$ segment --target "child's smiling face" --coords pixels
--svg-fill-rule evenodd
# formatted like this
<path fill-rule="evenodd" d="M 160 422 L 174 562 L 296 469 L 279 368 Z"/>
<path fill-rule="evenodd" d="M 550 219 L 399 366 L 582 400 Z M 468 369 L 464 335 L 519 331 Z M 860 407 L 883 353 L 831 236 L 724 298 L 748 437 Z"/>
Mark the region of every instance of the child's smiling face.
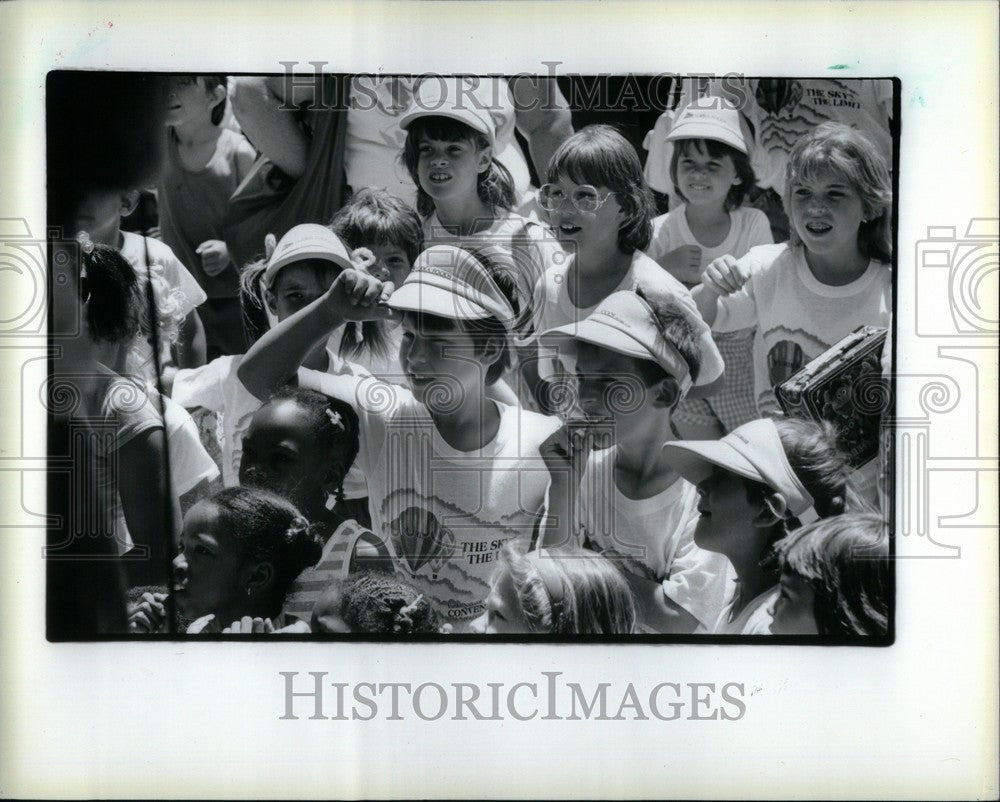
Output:
<path fill-rule="evenodd" d="M 406 373 L 408 381 L 415 398 L 423 403 L 438 401 L 444 407 L 481 394 L 490 362 L 485 365 L 475 339 L 461 326 L 460 322 L 406 312 L 403 318 L 399 360 Z"/>
<path fill-rule="evenodd" d="M 864 206 L 861 198 L 852 185 L 844 178 L 832 173 L 823 173 L 809 179 L 797 178 L 791 185 L 791 220 L 797 234 L 808 251 L 823 256 L 848 258 L 859 253 L 858 232 L 865 216 Z"/>
<path fill-rule="evenodd" d="M 488 169 L 492 159 L 492 148 L 479 149 L 473 139 L 450 141 L 421 137 L 417 149 L 417 172 L 420 186 L 434 201 L 477 197 L 478 175 Z"/>
<path fill-rule="evenodd" d="M 677 181 L 680 189 L 689 204 L 695 206 L 724 205 L 727 196 L 734 185 L 740 183 L 734 163 L 730 155 L 713 156 L 697 143 L 691 143 L 686 145 L 679 155 L 677 163 Z"/>

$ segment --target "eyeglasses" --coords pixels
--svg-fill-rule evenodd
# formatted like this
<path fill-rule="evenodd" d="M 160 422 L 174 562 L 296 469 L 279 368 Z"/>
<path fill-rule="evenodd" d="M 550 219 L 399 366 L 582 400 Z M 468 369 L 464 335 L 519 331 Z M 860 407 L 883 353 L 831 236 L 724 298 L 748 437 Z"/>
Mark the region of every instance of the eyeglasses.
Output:
<path fill-rule="evenodd" d="M 601 199 L 597 189 L 591 185 L 582 185 L 574 189 L 570 196 L 570 200 L 575 208 L 582 212 L 595 212 L 613 195 L 618 193 L 610 192 Z M 543 209 L 550 212 L 556 211 L 562 207 L 566 199 L 566 195 L 558 185 L 549 183 L 542 186 L 539 192 L 538 202 Z"/>

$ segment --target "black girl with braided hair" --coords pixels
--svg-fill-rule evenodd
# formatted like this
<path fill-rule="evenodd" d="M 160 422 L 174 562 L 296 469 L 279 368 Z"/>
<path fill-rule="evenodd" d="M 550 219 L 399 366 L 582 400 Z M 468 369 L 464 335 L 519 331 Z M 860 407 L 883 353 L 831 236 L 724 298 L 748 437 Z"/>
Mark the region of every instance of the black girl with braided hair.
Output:
<path fill-rule="evenodd" d="M 323 545 L 323 552 L 295 584 L 289 596 L 287 612 L 307 619 L 321 591 L 330 580 L 363 568 L 376 571 L 392 571 L 392 560 L 382 540 L 355 520 L 341 514 L 350 507 L 344 505 L 343 482 L 359 451 L 359 420 L 350 404 L 314 391 L 286 384 L 276 390 L 254 415 L 244 436 L 239 476 L 241 486 L 260 488 L 273 492 L 292 502 L 315 527 Z"/>
<path fill-rule="evenodd" d="M 238 633 L 309 632 L 308 624 L 284 613 L 285 598 L 291 585 L 303 570 L 317 562 L 322 551 L 322 541 L 317 531 L 290 501 L 265 490 L 235 487 L 225 489 L 197 503 L 185 516 L 180 550 L 174 561 L 174 595 L 180 614 L 195 621 L 187 628 L 188 635 L 206 632 Z"/>

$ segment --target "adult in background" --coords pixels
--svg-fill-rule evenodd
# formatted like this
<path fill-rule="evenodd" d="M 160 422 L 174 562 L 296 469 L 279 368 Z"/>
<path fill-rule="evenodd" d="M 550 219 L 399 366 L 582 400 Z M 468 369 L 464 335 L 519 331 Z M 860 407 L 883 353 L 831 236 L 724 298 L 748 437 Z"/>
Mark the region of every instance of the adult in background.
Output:
<path fill-rule="evenodd" d="M 350 190 L 355 191 L 367 187 L 384 188 L 413 206 L 417 190 L 398 157 L 407 136 L 398 121 L 409 106 L 419 79 L 411 76 L 353 76 L 349 83 L 350 99 L 344 134 L 343 167 Z M 523 195 L 531 185 L 531 171 L 515 136 L 515 130 L 525 139 L 536 174 L 544 174 L 549 160 L 561 142 L 573 134 L 571 116 L 565 100 L 552 78 L 523 76 L 507 80 L 499 77 L 485 77 L 480 80 L 492 83 L 491 112 L 497 127 L 496 157 L 513 173 L 516 189 Z M 250 140 L 287 175 L 297 179 L 305 174 L 312 149 L 331 145 L 305 135 L 294 114 L 280 107 L 315 106 L 326 77 L 313 84 L 292 82 L 285 76 L 238 78 L 234 83 L 232 101 L 237 119 Z"/>

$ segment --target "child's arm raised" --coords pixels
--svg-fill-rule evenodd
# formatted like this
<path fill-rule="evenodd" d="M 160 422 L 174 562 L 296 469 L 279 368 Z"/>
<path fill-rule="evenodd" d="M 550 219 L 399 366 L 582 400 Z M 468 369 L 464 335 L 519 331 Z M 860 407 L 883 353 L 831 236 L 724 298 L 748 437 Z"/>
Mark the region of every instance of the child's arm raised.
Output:
<path fill-rule="evenodd" d="M 547 493 L 547 504 L 537 547 L 553 548 L 573 543 L 574 524 L 573 520 L 576 507 L 576 499 L 588 458 L 595 447 L 607 448 L 611 445 L 608 435 L 564 424 L 539 445 L 539 452 L 550 474 L 550 483 Z"/>
<path fill-rule="evenodd" d="M 342 272 L 323 296 L 279 323 L 263 335 L 250 349 L 243 359 L 237 371 L 238 378 L 248 391 L 262 400 L 278 386 L 291 380 L 309 352 L 335 329 L 349 320 L 358 321 L 388 319 L 394 314 L 384 303 L 393 289 L 392 283 L 384 283 L 360 271 L 349 269 Z"/>

